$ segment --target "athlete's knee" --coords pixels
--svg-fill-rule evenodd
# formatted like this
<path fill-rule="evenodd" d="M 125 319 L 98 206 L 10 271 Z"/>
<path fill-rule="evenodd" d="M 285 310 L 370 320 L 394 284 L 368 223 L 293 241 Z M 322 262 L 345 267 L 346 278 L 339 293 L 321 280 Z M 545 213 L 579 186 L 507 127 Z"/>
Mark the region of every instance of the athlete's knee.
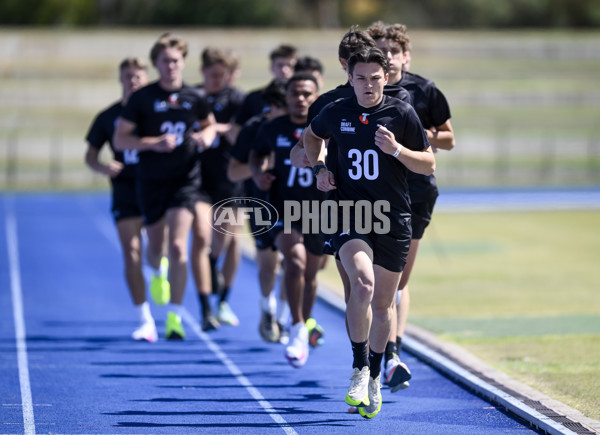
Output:
<path fill-rule="evenodd" d="M 187 262 L 187 245 L 186 241 L 182 240 L 174 240 L 169 247 L 170 259 L 178 263 L 182 263 Z"/>
<path fill-rule="evenodd" d="M 371 281 L 359 278 L 352 283 L 350 290 L 352 299 L 356 299 L 364 303 L 368 303 L 373 300 L 374 290 L 374 286 Z"/>

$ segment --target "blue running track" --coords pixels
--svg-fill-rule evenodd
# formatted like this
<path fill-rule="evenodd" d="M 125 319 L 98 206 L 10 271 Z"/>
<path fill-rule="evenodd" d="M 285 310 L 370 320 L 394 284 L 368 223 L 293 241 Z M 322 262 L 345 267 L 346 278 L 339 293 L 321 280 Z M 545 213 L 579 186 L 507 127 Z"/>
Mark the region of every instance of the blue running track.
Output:
<path fill-rule="evenodd" d="M 190 278 L 184 303 L 190 314 L 184 319 L 187 336 L 184 342 L 168 342 L 163 339 L 165 308 L 152 306 L 161 337 L 156 344 L 132 342 L 130 334 L 138 322 L 123 279 L 121 255 L 106 194 L 4 194 L 0 195 L 0 421 L 0 433 L 68 433 L 129 434 L 133 433 L 290 434 L 354 434 L 377 433 L 430 434 L 499 434 L 536 432 L 441 375 L 409 354 L 401 355 L 413 372 L 412 387 L 394 394 L 384 388 L 382 412 L 371 421 L 349 412 L 344 400 L 351 372 L 351 355 L 342 313 L 319 301 L 313 313 L 326 332 L 325 345 L 313 351 L 304 369 L 294 369 L 285 361 L 282 345 L 263 343 L 258 333 L 258 290 L 255 265 L 250 260 L 243 260 L 229 299 L 242 324 L 205 334 L 198 328 L 198 302 Z"/>

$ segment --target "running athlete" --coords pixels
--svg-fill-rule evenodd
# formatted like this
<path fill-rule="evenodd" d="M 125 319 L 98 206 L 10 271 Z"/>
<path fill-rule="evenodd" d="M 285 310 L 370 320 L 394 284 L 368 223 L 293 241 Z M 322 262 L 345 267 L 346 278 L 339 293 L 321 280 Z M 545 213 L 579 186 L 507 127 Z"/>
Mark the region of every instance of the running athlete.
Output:
<path fill-rule="evenodd" d="M 309 56 L 305 56 L 298 58 L 294 68 L 294 73 L 303 72 L 308 72 L 314 75 L 317 80 L 317 83 L 320 89 L 322 89 L 324 84 L 324 77 L 323 79 L 324 68 L 322 63 L 319 59 Z"/>
<path fill-rule="evenodd" d="M 223 178 L 229 163 L 232 144 L 230 136 L 234 116 L 244 100 L 244 93 L 227 85 L 231 69 L 231 56 L 222 49 L 208 47 L 201 52 L 201 71 L 204 81 L 200 87 L 205 92 L 216 120 L 218 134 L 214 143 L 200 155 L 202 180 L 202 190 L 208 194 L 212 203 L 215 204 L 227 199 L 241 196 L 243 191 L 242 184 L 238 182 L 233 182 Z M 212 293 L 218 295 L 217 322 L 235 326 L 240 322 L 227 301 L 232 283 L 240 261 L 240 253 L 239 242 L 236 233 L 239 226 L 226 223 L 218 225 L 213 223 L 212 242 L 209 256 L 211 269 Z M 203 330 L 212 330 L 218 326 L 213 318 L 208 315 L 210 308 L 206 295 L 200 294 L 204 320 Z M 200 271 L 195 260 L 193 269 L 196 280 L 200 277 Z M 217 270 L 217 261 L 221 255 L 224 255 L 222 270 Z M 197 244 L 197 239 L 193 238 L 193 244 Z M 193 247 L 192 252 L 198 252 Z"/>
<path fill-rule="evenodd" d="M 320 190 L 327 191 L 335 190 L 339 205 L 346 204 L 345 211 L 337 213 L 338 229 L 331 239 L 351 283 L 346 315 L 353 355 L 353 374 L 345 401 L 352 406 L 358 406 L 362 417 L 373 418 L 381 410 L 380 376 L 381 364 L 391 326 L 391 308 L 409 248 L 411 235 L 410 212 L 406 174 L 408 169 L 418 173 L 431 174 L 435 168 L 435 160 L 421 124 L 413 108 L 405 102 L 384 95 L 383 89 L 388 80 L 389 64 L 384 54 L 376 47 L 356 51 L 348 61 L 349 80 L 354 89 L 355 97 L 338 100 L 325 107 L 313 120 L 304 135 L 305 148 Z M 329 171 L 325 164 L 325 139 L 333 138 L 337 145 L 337 153 L 329 158 L 336 160 L 336 174 Z M 372 217 L 365 211 L 365 201 L 374 210 L 380 207 L 380 214 L 373 212 Z M 371 230 L 363 227 L 370 217 L 373 224 Z"/>
<path fill-rule="evenodd" d="M 297 61 L 297 49 L 293 45 L 281 44 L 270 52 L 270 71 L 273 79 L 283 80 L 287 80 L 294 74 L 294 67 Z M 236 137 L 244 123 L 252 117 L 268 110 L 268 105 L 263 98 L 264 87 L 248 93 L 240 109 L 236 115 L 235 125 L 232 133 L 233 137 Z"/>
<path fill-rule="evenodd" d="M 366 31 L 361 31 L 354 25 L 341 39 L 338 49 L 338 59 L 343 69 L 347 74 L 347 62 L 351 55 L 359 49 L 375 47 L 375 42 Z M 308 123 L 329 103 L 341 98 L 354 97 L 354 91 L 351 82 L 347 82 L 322 95 L 310 106 L 308 117 Z M 347 275 L 344 270 L 340 260 L 330 242 L 326 236 L 324 253 L 335 255 L 336 265 L 342 281 L 346 303 L 348 302 L 350 287 Z M 302 137 L 291 151 L 290 156 L 293 165 L 299 168 L 304 168 L 310 164 L 306 158 Z M 393 97 L 398 98 L 408 103 L 412 102 L 410 96 L 406 90 L 398 86 L 386 84 L 384 88 L 384 94 Z M 335 140 L 331 138 L 327 142 L 328 155 L 336 155 L 337 150 Z M 335 174 L 335 160 L 327 161 L 328 169 Z M 318 323 L 309 335 L 315 336 L 322 332 Z"/>
<path fill-rule="evenodd" d="M 200 191 L 200 166 L 198 151 L 209 147 L 216 137 L 215 120 L 207 100 L 198 90 L 183 83 L 182 74 L 188 49 L 186 41 L 168 33 L 161 36 L 151 49 L 150 57 L 159 75 L 158 80 L 132 94 L 117 123 L 114 143 L 117 150 L 131 149 L 140 151 L 138 197 L 148 236 L 148 261 L 154 268 L 158 268 L 164 236 L 163 228 L 166 222 L 168 229 L 169 279 L 171 296 L 165 334 L 167 339 L 183 339 L 185 334 L 181 321 L 183 311 L 182 302 L 187 278 L 188 238 L 191 229 L 203 243 L 197 247 L 203 266 L 202 282 L 198 287 L 198 291 L 210 291 L 210 273 L 208 255 L 210 243 L 210 227 L 207 220 L 193 217 L 207 216 L 210 207 L 206 198 L 202 198 Z"/>
<path fill-rule="evenodd" d="M 369 27 L 368 31 L 375 40 L 377 45 L 387 56 L 390 63 L 390 82 L 400 85 L 410 93 L 414 107 L 435 153 L 438 149 L 451 150 L 455 144 L 454 134 L 450 120 L 450 110 L 446 98 L 433 82 L 415 74 L 402 70 L 410 56 L 410 42 L 405 26 L 400 24 L 386 25 L 379 20 Z M 388 384 L 392 392 L 408 387 L 411 374 L 407 366 L 401 362 L 399 357 L 410 304 L 410 296 L 408 283 L 425 229 L 429 225 L 438 193 L 434 174 L 426 175 L 409 172 L 407 177 L 411 202 L 412 215 L 411 219 L 413 232 L 408 258 L 398 289 L 397 302 L 394 306 L 392 329 L 385 353 L 384 372 L 384 383 Z"/>
<path fill-rule="evenodd" d="M 289 156 L 290 149 L 300 137 L 305 126 L 309 107 L 317 99 L 318 87 L 316 79 L 311 73 L 295 73 L 286 84 L 286 100 L 289 114 L 268 122 L 261 126 L 250 154 L 250 165 L 256 185 L 262 190 L 269 191 L 270 202 L 277 210 L 280 217 L 285 217 L 285 201 L 294 201 L 299 204 L 303 201 L 321 200 L 324 195 L 315 188 L 311 171 L 307 169 L 298 169 L 292 166 Z M 284 256 L 284 267 L 283 276 L 292 318 L 289 342 L 285 350 L 285 356 L 293 367 L 299 368 L 305 365 L 308 357 L 309 335 L 306 322 L 309 318 L 316 295 L 316 275 L 320 265 L 323 246 L 322 237 L 318 234 L 303 232 L 301 227 L 292 226 L 290 230 L 286 229 L 284 219 L 280 219 L 273 230 L 275 239 L 275 244 Z M 268 162 L 273 162 L 271 171 L 264 169 Z"/>
<path fill-rule="evenodd" d="M 150 306 L 146 299 L 145 282 L 142 271 L 142 219 L 136 196 L 136 183 L 135 174 L 138 161 L 137 151 L 116 151 L 113 144 L 113 136 L 116 121 L 132 93 L 148 83 L 147 66 L 140 58 L 125 58 L 119 65 L 119 78 L 122 89 L 121 99 L 97 115 L 90 128 L 86 137 L 88 145 L 85 157 L 86 164 L 94 171 L 109 177 L 112 191 L 112 214 L 115 221 L 124 257 L 126 281 L 141 324 L 132 334 L 133 340 L 157 341 L 157 333 L 154 319 L 150 311 Z M 114 158 L 107 163 L 101 162 L 99 158 L 100 151 L 107 141 L 110 145 Z"/>
<path fill-rule="evenodd" d="M 253 142 L 260 127 L 265 122 L 288 113 L 285 98 L 285 81 L 279 80 L 274 80 L 265 88 L 263 97 L 270 107 L 268 111 L 252 118 L 244 124 L 231 151 L 231 157 L 227 173 L 230 180 L 234 182 L 244 181 L 245 195 L 252 198 L 268 201 L 268 193 L 257 188 L 252 179 L 252 173 L 248 161 Z M 281 300 L 278 306 L 273 291 L 279 267 L 279 252 L 275 246 L 272 231 L 259 232 L 252 217 L 250 223 L 255 241 L 259 283 L 261 291 L 260 308 L 261 314 L 259 324 L 259 333 L 266 342 L 280 342 L 283 327 L 279 325 L 276 311 L 283 304 L 287 305 L 287 300 Z M 284 296 L 285 290 L 280 295 Z"/>

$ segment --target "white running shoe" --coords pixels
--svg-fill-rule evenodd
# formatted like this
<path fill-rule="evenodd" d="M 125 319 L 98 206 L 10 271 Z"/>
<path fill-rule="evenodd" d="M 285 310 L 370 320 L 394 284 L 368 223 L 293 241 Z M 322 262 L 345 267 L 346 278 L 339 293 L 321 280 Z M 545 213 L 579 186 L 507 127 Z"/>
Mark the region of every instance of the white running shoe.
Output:
<path fill-rule="evenodd" d="M 231 308 L 229 304 L 225 301 L 219 303 L 217 314 L 217 318 L 220 323 L 229 325 L 234 326 L 239 326 L 239 321 L 237 317 Z"/>
<path fill-rule="evenodd" d="M 137 341 L 145 341 L 153 343 L 158 340 L 158 336 L 155 324 L 153 320 L 151 321 L 147 321 L 142 324 L 137 329 L 132 332 L 132 338 Z"/>
<path fill-rule="evenodd" d="M 280 338 L 280 331 L 279 326 L 275 320 L 274 315 L 267 311 L 261 311 L 261 317 L 259 325 L 259 332 L 264 341 L 268 342 L 275 343 L 279 342 Z"/>
<path fill-rule="evenodd" d="M 370 405 L 368 390 L 370 375 L 370 370 L 368 366 L 364 366 L 360 371 L 357 367 L 353 369 L 353 373 L 350 379 L 351 381 L 345 400 L 346 403 L 351 406 L 366 406 Z"/>
<path fill-rule="evenodd" d="M 300 368 L 305 365 L 308 358 L 309 349 L 308 344 L 308 329 L 303 321 L 291 326 L 289 338 L 289 342 L 285 350 L 285 356 L 293 367 Z"/>
<path fill-rule="evenodd" d="M 412 376 L 408 367 L 399 359 L 398 355 L 394 354 L 392 359 L 388 360 L 385 364 L 384 375 L 384 383 L 390 387 L 392 393 L 409 386 L 408 382 Z"/>
<path fill-rule="evenodd" d="M 360 415 L 366 418 L 370 419 L 376 416 L 379 412 L 381 408 L 382 402 L 381 392 L 380 375 L 378 375 L 376 379 L 369 377 L 368 388 L 368 395 L 370 403 L 368 406 L 358 408 Z"/>

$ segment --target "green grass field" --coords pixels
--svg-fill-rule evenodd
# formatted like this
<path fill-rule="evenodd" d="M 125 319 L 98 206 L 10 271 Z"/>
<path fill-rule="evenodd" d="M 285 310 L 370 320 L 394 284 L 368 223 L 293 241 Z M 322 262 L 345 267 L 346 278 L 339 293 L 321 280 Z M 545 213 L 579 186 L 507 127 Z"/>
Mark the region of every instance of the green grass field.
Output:
<path fill-rule="evenodd" d="M 436 213 L 423 241 L 411 282 L 411 309 L 409 321 L 435 333 L 442 339 L 460 344 L 491 366 L 580 411 L 591 418 L 600 419 L 600 294 L 597 287 L 600 282 L 600 233 L 597 228 L 600 217 L 600 211 L 554 211 L 540 212 Z M 332 261 L 322 276 L 328 282 L 339 286 L 339 279 Z"/>

